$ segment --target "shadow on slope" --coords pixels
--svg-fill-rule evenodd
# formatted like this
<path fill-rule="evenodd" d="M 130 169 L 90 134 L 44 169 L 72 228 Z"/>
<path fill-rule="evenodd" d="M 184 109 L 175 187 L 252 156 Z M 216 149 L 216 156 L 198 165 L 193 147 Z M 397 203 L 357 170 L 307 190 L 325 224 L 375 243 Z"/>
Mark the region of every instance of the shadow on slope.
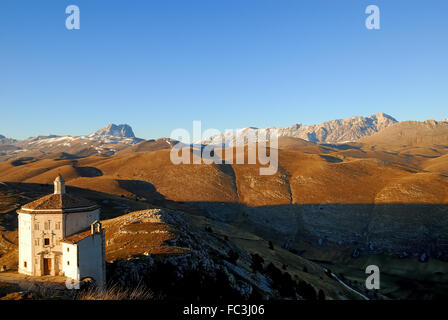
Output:
<path fill-rule="evenodd" d="M 100 170 L 94 167 L 79 167 L 75 166 L 74 168 L 77 174 L 81 177 L 87 177 L 91 178 L 92 177 L 96 177 L 103 176 L 103 172 Z"/>
<path fill-rule="evenodd" d="M 70 186 L 66 187 L 67 192 L 76 197 L 81 197 L 94 202 L 101 207 L 101 219 L 107 219 L 119 216 L 133 210 L 140 210 L 145 209 L 148 205 L 148 203 L 138 201 L 122 196 L 86 189 Z M 16 205 L 16 209 L 21 206 L 49 194 L 53 193 L 54 189 L 53 185 L 47 184 L 9 182 L 2 183 L 2 188 L 7 188 L 12 193 L 16 194 L 18 197 Z M 15 216 L 15 220 L 17 220 L 15 210 L 7 213 Z"/>
<path fill-rule="evenodd" d="M 200 202 L 188 202 L 189 206 L 198 208 L 202 214 L 219 221 L 235 224 L 252 232 L 266 239 L 272 240 L 280 244 L 305 242 L 322 246 L 328 245 L 355 250 L 360 254 L 388 254 L 401 257 L 425 255 L 448 261 L 448 205 L 444 204 L 308 204 L 301 205 L 297 204 L 254 207 L 236 203 Z"/>
<path fill-rule="evenodd" d="M 409 283 L 406 279 L 412 276 L 415 265 L 409 266 L 411 262 L 423 266 L 416 274 L 412 283 L 420 283 L 421 279 L 434 283 L 446 284 L 448 274 L 439 268 L 439 264 L 446 269 L 448 258 L 448 206 L 444 204 L 310 204 L 302 205 L 298 204 L 252 207 L 240 203 L 224 202 L 176 202 L 165 199 L 151 183 L 135 180 L 119 180 L 120 187 L 136 195 L 137 199 L 142 198 L 146 201 L 137 201 L 111 194 L 68 186 L 66 191 L 96 202 L 102 207 L 102 219 L 119 216 L 129 211 L 144 209 L 151 203 L 197 215 L 205 216 L 218 223 L 221 221 L 234 226 L 238 230 L 245 230 L 257 235 L 264 239 L 304 257 L 332 265 L 337 269 L 345 265 L 353 265 L 370 257 L 380 264 L 383 272 L 391 277 L 390 286 L 398 286 L 401 293 Z M 8 182 L 1 187 L 25 196 L 20 199 L 20 205 L 52 192 L 53 187 L 49 185 L 30 183 L 14 183 Z M 354 271 L 347 268 L 339 271 L 350 276 Z M 382 265 L 382 257 L 394 259 Z M 396 280 L 401 273 L 405 274 L 403 279 Z M 240 239 L 250 243 L 252 239 Z M 358 274 L 360 269 L 356 267 Z"/>
<path fill-rule="evenodd" d="M 142 198 L 149 202 L 155 204 L 163 204 L 165 201 L 165 197 L 159 193 L 157 191 L 154 185 L 150 183 L 145 181 L 135 180 L 117 180 L 120 187 L 136 196 L 136 200 Z"/>

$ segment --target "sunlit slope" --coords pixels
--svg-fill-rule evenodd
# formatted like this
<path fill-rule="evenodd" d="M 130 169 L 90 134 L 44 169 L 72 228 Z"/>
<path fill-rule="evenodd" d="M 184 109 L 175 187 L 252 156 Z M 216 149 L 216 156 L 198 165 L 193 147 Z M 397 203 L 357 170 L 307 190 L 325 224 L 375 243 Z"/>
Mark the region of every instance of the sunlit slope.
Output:
<path fill-rule="evenodd" d="M 347 145 L 343 146 L 319 145 L 292 138 L 279 151 L 278 171 L 272 175 L 260 175 L 261 164 L 247 164 L 247 146 L 244 152 L 246 157 L 245 164 L 186 164 L 174 165 L 170 160 L 170 150 L 166 149 L 144 152 L 128 152 L 110 157 L 95 156 L 72 160 L 45 159 L 37 161 L 14 161 L 0 163 L 0 181 L 51 184 L 57 174 L 62 174 L 69 185 L 120 195 L 157 195 L 168 200 L 191 202 L 238 202 L 252 206 L 267 206 L 292 204 L 335 203 L 347 204 L 378 203 L 446 203 L 447 199 L 446 193 L 448 164 L 446 156 L 433 157 L 429 158 L 417 155 L 371 150 L 370 145 L 355 146 L 359 154 L 347 154 L 351 147 Z"/>
<path fill-rule="evenodd" d="M 431 121 L 420 122 L 414 121 L 408 121 L 397 123 L 369 137 L 362 138 L 359 142 L 374 145 L 379 145 L 386 148 L 389 147 L 428 147 L 440 145 L 448 145 L 448 122 L 438 122 L 429 120 Z"/>

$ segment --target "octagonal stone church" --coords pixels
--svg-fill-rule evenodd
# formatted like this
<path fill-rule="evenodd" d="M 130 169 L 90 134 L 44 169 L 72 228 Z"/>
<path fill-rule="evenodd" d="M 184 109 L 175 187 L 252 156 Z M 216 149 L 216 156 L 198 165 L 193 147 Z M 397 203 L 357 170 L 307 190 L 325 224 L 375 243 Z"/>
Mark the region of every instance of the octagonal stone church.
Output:
<path fill-rule="evenodd" d="M 97 205 L 87 200 L 67 194 L 64 179 L 59 175 L 54 182 L 54 193 L 43 197 L 21 207 L 18 211 L 19 249 L 19 264 L 18 269 L 19 273 L 32 276 L 61 275 L 78 281 L 88 278 L 93 278 L 99 287 L 105 285 L 105 257 L 104 232 L 99 221 L 100 209 Z"/>

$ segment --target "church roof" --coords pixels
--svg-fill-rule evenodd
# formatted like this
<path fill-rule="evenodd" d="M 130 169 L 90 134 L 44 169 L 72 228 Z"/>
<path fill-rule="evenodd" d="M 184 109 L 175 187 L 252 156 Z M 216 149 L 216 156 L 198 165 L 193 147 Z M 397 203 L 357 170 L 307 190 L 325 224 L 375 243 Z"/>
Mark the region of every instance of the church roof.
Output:
<path fill-rule="evenodd" d="M 90 228 L 89 228 L 85 230 L 67 237 L 61 240 L 61 242 L 72 244 L 75 244 L 79 242 L 92 235 Z"/>
<path fill-rule="evenodd" d="M 73 197 L 67 194 L 51 194 L 24 205 L 18 212 L 25 213 L 55 213 L 54 211 L 58 211 L 56 213 L 65 213 L 81 211 L 88 209 L 89 210 L 94 210 L 98 208 L 96 204 L 88 200 L 81 198 L 77 197 Z"/>

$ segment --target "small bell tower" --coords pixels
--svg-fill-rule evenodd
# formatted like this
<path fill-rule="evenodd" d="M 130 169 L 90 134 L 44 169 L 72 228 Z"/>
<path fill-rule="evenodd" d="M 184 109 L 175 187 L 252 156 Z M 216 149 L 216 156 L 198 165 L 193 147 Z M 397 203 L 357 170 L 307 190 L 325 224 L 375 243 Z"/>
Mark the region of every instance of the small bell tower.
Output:
<path fill-rule="evenodd" d="M 61 175 L 59 175 L 54 181 L 54 194 L 64 194 L 66 193 L 65 186 L 65 181 Z"/>

